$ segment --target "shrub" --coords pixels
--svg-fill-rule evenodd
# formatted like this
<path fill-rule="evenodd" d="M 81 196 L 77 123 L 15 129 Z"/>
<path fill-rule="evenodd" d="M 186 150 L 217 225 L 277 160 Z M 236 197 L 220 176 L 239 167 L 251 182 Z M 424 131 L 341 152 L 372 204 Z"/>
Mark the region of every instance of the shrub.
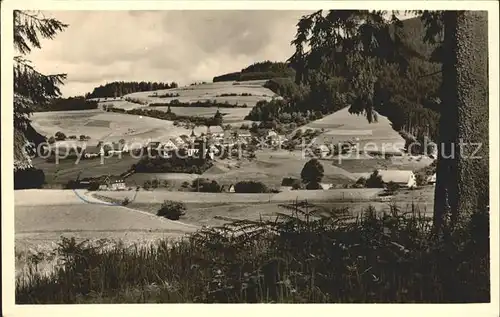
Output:
<path fill-rule="evenodd" d="M 292 185 L 292 190 L 298 190 L 302 189 L 302 183 L 296 183 Z"/>
<path fill-rule="evenodd" d="M 251 181 L 242 181 L 235 184 L 234 189 L 236 193 L 264 193 L 268 192 L 268 189 L 266 185 L 261 182 Z"/>
<path fill-rule="evenodd" d="M 76 135 L 70 135 L 68 138 L 72 140 L 76 140 L 77 139 Z"/>
<path fill-rule="evenodd" d="M 241 130 L 249 130 L 250 129 L 249 125 L 244 123 L 244 125 L 243 123 L 240 127 Z"/>
<path fill-rule="evenodd" d="M 147 190 L 151 189 L 152 185 L 151 187 L 151 181 L 148 180 L 144 182 L 143 187 L 146 191 Z"/>
<path fill-rule="evenodd" d="M 369 188 L 382 188 L 384 187 L 384 183 L 381 176 L 378 172 L 379 171 L 375 170 L 366 181 L 366 187 Z"/>
<path fill-rule="evenodd" d="M 54 144 L 56 141 L 54 137 L 52 136 L 48 139 L 48 143 L 50 144 Z"/>
<path fill-rule="evenodd" d="M 163 217 L 167 218 L 171 220 L 178 220 L 181 216 L 185 215 L 186 209 L 185 204 L 181 202 L 168 200 L 165 200 L 160 209 L 158 210 L 157 215 Z"/>
<path fill-rule="evenodd" d="M 301 172 L 301 179 L 302 179 L 304 183 L 316 182 L 317 183 L 321 182 L 322 179 L 324 175 L 324 169 L 321 163 L 316 159 L 312 159 L 306 163 L 303 168 Z"/>
<path fill-rule="evenodd" d="M 367 179 L 365 177 L 361 177 L 356 181 L 355 186 L 355 187 L 359 188 L 363 188 L 367 186 L 366 185 Z"/>
<path fill-rule="evenodd" d="M 55 137 L 55 139 L 58 141 L 62 141 L 66 140 L 66 136 L 63 132 L 60 131 L 56 132 Z"/>
<path fill-rule="evenodd" d="M 90 191 L 96 191 L 98 190 L 100 185 L 99 182 L 95 181 L 93 182 L 91 182 L 88 189 Z"/>
<path fill-rule="evenodd" d="M 387 183 L 386 189 L 389 194 L 393 194 L 397 192 L 400 188 L 400 186 L 396 183 L 392 181 L 391 181 Z"/>
<path fill-rule="evenodd" d="M 130 204 L 130 200 L 127 196 L 126 199 L 125 197 L 121 203 L 122 206 L 126 206 Z"/>
<path fill-rule="evenodd" d="M 151 182 L 151 187 L 155 189 L 159 187 L 160 185 L 160 183 L 158 179 L 153 179 Z"/>
<path fill-rule="evenodd" d="M 427 178 L 428 176 L 423 172 L 417 172 L 416 174 L 415 172 L 416 184 L 418 186 L 423 186 L 427 185 Z"/>
<path fill-rule="evenodd" d="M 221 191 L 221 187 L 215 180 L 209 181 L 211 180 L 200 178 L 196 178 L 198 179 L 193 180 L 191 186 L 194 191 L 205 192 L 210 192 L 214 193 L 219 192 Z"/>

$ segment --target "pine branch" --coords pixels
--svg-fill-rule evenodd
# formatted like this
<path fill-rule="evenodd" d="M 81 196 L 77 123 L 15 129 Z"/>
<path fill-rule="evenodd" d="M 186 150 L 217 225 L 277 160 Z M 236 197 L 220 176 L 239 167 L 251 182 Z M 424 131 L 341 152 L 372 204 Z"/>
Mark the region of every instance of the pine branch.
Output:
<path fill-rule="evenodd" d="M 23 55 L 30 53 L 31 49 L 30 45 L 37 48 L 41 48 L 40 38 L 53 39 L 57 33 L 62 31 L 69 26 L 55 19 L 51 18 L 39 17 L 41 13 L 31 14 L 24 11 L 14 10 L 14 47 Z"/>

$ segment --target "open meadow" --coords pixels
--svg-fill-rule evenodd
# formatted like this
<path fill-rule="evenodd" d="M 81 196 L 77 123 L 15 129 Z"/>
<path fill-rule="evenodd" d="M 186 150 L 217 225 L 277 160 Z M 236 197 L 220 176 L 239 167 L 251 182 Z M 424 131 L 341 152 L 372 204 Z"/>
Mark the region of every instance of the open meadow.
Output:
<path fill-rule="evenodd" d="M 75 192 L 71 190 L 19 190 L 14 193 L 15 209 L 15 240 L 16 264 L 16 273 L 20 274 L 24 270 L 24 265 L 29 258 L 35 256 L 40 252 L 51 252 L 62 237 L 73 237 L 78 241 L 88 240 L 93 241 L 104 239 L 117 242 L 121 241 L 126 244 L 148 244 L 163 238 L 176 239 L 196 229 L 196 227 L 174 222 L 154 215 L 140 212 L 120 206 L 104 204 L 81 191 Z M 49 271 L 57 259 L 41 262 L 42 267 Z"/>
<path fill-rule="evenodd" d="M 345 141 L 357 139 L 358 147 L 360 149 L 366 148 L 367 151 L 373 150 L 380 151 L 385 150 L 386 153 L 401 152 L 400 149 L 404 148 L 405 140 L 393 129 L 390 121 L 385 117 L 381 115 L 377 115 L 377 122 L 369 123 L 365 116 L 361 115 L 350 114 L 347 107 L 322 118 L 311 122 L 298 128 L 293 133 L 299 130 L 304 131 L 308 129 L 324 129 L 324 132 L 317 137 L 315 144 L 320 144 L 331 143 L 336 144 Z"/>
<path fill-rule="evenodd" d="M 236 104 L 240 105 L 247 104 L 248 107 L 253 107 L 259 100 L 269 100 L 274 97 L 280 97 L 262 85 L 267 81 L 251 81 L 249 82 L 225 82 L 207 83 L 169 89 L 143 92 L 138 92 L 126 95 L 122 98 L 130 98 L 140 100 L 149 104 L 154 103 L 168 103 L 176 99 L 181 102 L 185 103 L 210 100 L 224 103 L 226 101 L 230 104 L 234 105 Z M 160 96 L 170 94 L 176 96 L 159 98 Z"/>
<path fill-rule="evenodd" d="M 68 137 L 74 135 L 78 137 L 83 134 L 91 137 L 89 142 L 97 144 L 100 140 L 112 142 L 124 139 L 129 142 L 145 140 L 152 138 L 173 137 L 185 134 L 189 135 L 191 130 L 182 127 L 174 126 L 172 121 L 157 119 L 148 117 L 110 112 L 104 112 L 100 110 L 85 110 L 83 111 L 65 111 L 34 113 L 32 117 L 33 127 L 40 133 L 47 136 L 54 136 L 56 132 L 61 131 Z"/>

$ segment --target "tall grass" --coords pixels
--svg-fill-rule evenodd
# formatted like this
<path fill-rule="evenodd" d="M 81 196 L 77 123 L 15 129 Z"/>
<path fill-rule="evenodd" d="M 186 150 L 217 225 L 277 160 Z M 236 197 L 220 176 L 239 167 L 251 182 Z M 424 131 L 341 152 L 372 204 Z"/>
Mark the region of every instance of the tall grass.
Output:
<path fill-rule="evenodd" d="M 70 239 L 62 240 L 57 251 L 62 261 L 62 265 L 48 276 L 35 272 L 18 279 L 16 287 L 17 304 L 30 303 L 169 303 L 175 302 L 206 303 L 254 303 L 265 302 L 294 303 L 435 302 L 489 302 L 489 221 L 487 213 L 479 213 L 445 237 L 434 238 L 431 231 L 431 222 L 415 209 L 405 215 L 393 206 L 384 214 L 378 214 L 370 207 L 358 218 L 346 217 L 347 210 L 322 210 L 303 201 L 281 206 L 291 212 L 279 214 L 274 221 L 235 221 L 221 228 L 203 230 L 179 242 L 162 241 L 146 247 L 118 245 L 108 248 Z"/>

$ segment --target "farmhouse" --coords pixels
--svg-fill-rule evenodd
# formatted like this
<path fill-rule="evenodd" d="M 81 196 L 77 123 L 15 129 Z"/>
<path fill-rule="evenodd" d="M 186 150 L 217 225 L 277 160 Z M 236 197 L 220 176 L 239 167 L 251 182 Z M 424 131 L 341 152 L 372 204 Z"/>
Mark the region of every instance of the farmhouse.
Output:
<path fill-rule="evenodd" d="M 382 181 L 386 184 L 390 182 L 393 182 L 403 187 L 412 188 L 416 187 L 416 179 L 415 175 L 413 171 L 405 170 L 378 170 L 378 174 L 382 177 Z"/>
<path fill-rule="evenodd" d="M 99 186 L 99 190 L 116 190 L 114 191 L 120 190 L 124 190 L 126 189 L 126 185 L 123 179 L 117 177 L 111 176 L 106 176 L 102 181 L 101 179 Z"/>
<path fill-rule="evenodd" d="M 320 158 L 324 158 L 325 157 L 329 154 L 330 150 L 327 145 L 322 144 L 322 145 L 317 146 L 314 151 L 314 153 L 320 157 Z"/>

